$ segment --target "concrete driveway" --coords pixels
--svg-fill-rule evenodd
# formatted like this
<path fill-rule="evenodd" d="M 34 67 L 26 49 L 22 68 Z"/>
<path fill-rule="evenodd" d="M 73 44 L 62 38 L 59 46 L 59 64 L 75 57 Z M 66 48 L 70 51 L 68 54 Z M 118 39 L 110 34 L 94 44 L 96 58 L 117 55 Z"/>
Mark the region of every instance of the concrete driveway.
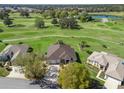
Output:
<path fill-rule="evenodd" d="M 26 79 L 24 73 L 23 72 L 23 68 L 19 66 L 11 66 L 12 70 L 7 77 L 12 78 L 13 78 Z"/>
<path fill-rule="evenodd" d="M 4 77 L 0 77 L 0 89 L 40 89 L 40 86 L 38 85 L 32 85 L 29 83 L 33 83 L 32 82 L 28 80 L 18 79 L 10 78 Z"/>

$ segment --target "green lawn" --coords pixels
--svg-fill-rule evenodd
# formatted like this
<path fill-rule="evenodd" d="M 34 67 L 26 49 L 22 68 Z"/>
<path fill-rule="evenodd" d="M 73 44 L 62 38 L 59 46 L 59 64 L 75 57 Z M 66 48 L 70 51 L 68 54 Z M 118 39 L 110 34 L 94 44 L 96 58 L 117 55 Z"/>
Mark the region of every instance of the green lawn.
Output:
<path fill-rule="evenodd" d="M 81 23 L 79 20 L 79 24 L 81 28 L 81 29 L 77 30 L 79 29 L 70 30 L 72 29 L 62 29 L 56 26 L 53 26 L 51 23 L 51 19 L 44 19 L 46 27 L 47 28 L 39 29 L 35 28 L 34 25 L 35 18 L 39 16 L 39 17 L 43 17 L 39 14 L 31 14 L 31 18 L 24 18 L 19 16 L 19 13 L 13 13 L 15 14 L 11 14 L 11 18 L 15 19 L 13 21 L 15 26 L 13 27 L 6 27 L 3 23 L 2 25 L 2 20 L 0 20 L 0 28 L 4 30 L 4 32 L 0 33 L 0 40 L 9 40 L 23 38 L 28 38 L 24 40 L 10 41 L 6 42 L 12 44 L 14 43 L 23 42 L 33 47 L 35 52 L 41 54 L 45 53 L 47 50 L 48 46 L 53 44 L 57 42 L 57 40 L 62 40 L 67 44 L 68 44 L 76 50 L 79 54 L 82 63 L 85 63 L 87 58 L 90 55 L 86 52 L 89 51 L 104 51 L 112 53 L 124 58 L 124 52 L 123 54 L 124 48 L 124 46 L 119 44 L 124 42 L 124 20 L 115 20 L 117 21 L 107 23 L 93 22 Z M 82 41 L 86 41 L 89 46 L 90 44 L 90 47 L 84 48 L 82 51 L 80 48 L 79 43 Z M 0 44 L 0 52 L 5 46 L 5 45 L 1 43 Z M 97 74 L 91 71 L 90 71 L 92 76 L 95 78 L 96 75 Z M 38 37 L 40 36 L 49 36 L 49 37 L 34 38 L 34 37 Z M 62 37 L 56 36 L 52 37 L 50 36 L 52 35 L 59 35 L 64 37 Z M 107 47 L 108 48 L 104 48 L 103 45 L 106 45 Z M 69 37 L 65 37 L 66 36 L 71 36 Z M 124 13 L 119 13 L 122 14 Z"/>

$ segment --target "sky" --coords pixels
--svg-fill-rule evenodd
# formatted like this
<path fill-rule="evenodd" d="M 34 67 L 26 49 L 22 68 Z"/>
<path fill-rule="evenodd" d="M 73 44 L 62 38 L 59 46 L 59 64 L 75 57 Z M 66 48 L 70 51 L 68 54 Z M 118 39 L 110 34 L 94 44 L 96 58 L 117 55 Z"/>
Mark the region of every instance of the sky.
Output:
<path fill-rule="evenodd" d="M 0 0 L 0 4 L 124 4 L 124 0 Z"/>

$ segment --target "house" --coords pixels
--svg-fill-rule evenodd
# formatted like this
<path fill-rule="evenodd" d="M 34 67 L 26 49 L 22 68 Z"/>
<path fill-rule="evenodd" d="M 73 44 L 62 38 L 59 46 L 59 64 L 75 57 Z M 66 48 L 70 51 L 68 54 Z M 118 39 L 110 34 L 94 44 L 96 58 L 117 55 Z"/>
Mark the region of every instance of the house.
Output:
<path fill-rule="evenodd" d="M 92 53 L 87 59 L 87 63 L 88 63 L 95 66 L 96 67 L 100 69 L 104 69 L 103 70 L 105 69 L 107 65 L 107 61 L 106 60 L 103 52 L 101 53 L 95 51 L 95 52 Z"/>
<path fill-rule="evenodd" d="M 105 77 L 106 81 L 104 85 L 105 87 L 110 89 L 115 88 L 113 89 L 118 88 L 118 86 L 122 85 L 122 84 L 124 80 L 124 66 L 123 61 L 118 62 L 114 61 L 116 62 L 114 64 L 110 64 L 108 68 L 105 73 Z"/>
<path fill-rule="evenodd" d="M 105 85 L 104 83 L 105 88 L 110 88 L 108 89 L 114 88 L 118 88 L 119 84 L 120 86 L 124 80 L 124 71 L 123 73 L 124 69 L 124 60 L 121 58 L 115 55 L 109 53 L 103 52 L 96 52 L 96 51 L 92 53 L 87 59 L 87 63 L 88 63 L 100 69 L 101 71 L 102 69 L 105 73 L 105 81 L 106 79 Z"/>
<path fill-rule="evenodd" d="M 10 61 L 11 62 L 15 60 L 17 56 L 21 55 L 19 56 L 21 56 L 27 53 L 27 52 L 29 48 L 29 46 L 24 44 L 20 44 L 16 45 L 10 45 L 6 46 L 4 50 L 0 53 L 0 60 L 1 62 L 5 62 Z"/>
<path fill-rule="evenodd" d="M 64 44 L 62 44 L 58 43 L 60 44 L 55 44 L 50 46 L 48 49 L 46 56 L 46 57 L 48 64 L 55 64 L 53 65 L 58 64 L 64 63 L 65 64 L 71 62 L 77 61 L 77 59 L 74 49 L 70 47 L 71 46 Z"/>

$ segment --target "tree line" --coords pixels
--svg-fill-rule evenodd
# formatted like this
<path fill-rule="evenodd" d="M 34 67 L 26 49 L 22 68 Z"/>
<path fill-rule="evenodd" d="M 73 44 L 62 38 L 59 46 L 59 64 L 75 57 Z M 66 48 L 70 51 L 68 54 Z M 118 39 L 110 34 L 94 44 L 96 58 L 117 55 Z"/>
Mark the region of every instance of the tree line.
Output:
<path fill-rule="evenodd" d="M 86 12 L 84 12 L 80 13 L 77 9 L 75 9 L 69 12 L 67 9 L 67 11 L 50 9 L 48 10 L 37 12 L 40 13 L 43 18 L 38 17 L 37 19 L 36 17 L 35 23 L 35 27 L 39 28 L 43 28 L 45 27 L 45 23 L 43 19 L 50 19 L 52 20 L 51 23 L 52 24 L 56 26 L 57 25 L 61 27 L 62 29 L 66 28 L 71 29 L 75 29 L 79 28 L 78 21 L 79 19 L 82 22 L 86 22 L 91 21 L 93 20 L 91 16 Z M 12 19 L 13 21 L 13 19 L 10 18 L 9 13 L 12 11 L 5 10 L 1 10 L 0 13 L 0 19 L 2 19 L 4 24 L 8 26 L 8 27 L 12 25 L 13 23 Z M 20 16 L 23 17 L 30 18 L 30 12 L 26 9 L 21 9 L 20 11 L 19 9 Z"/>
<path fill-rule="evenodd" d="M 84 10 L 88 12 L 105 12 L 116 11 L 114 12 L 120 11 L 124 11 L 124 5 L 122 4 L 110 4 L 104 5 L 106 4 L 102 4 L 96 5 L 98 4 L 94 5 L 85 5 L 81 4 L 75 5 L 21 5 L 17 4 L 13 5 L 6 5 L 2 4 L 4 5 L 0 5 L 0 7 L 4 8 L 8 7 L 16 9 L 25 7 L 30 8 L 39 9 L 44 10 L 45 8 L 45 10 L 50 8 L 57 9 L 70 9 L 74 8 L 72 9 L 77 8 L 81 10 Z"/>

